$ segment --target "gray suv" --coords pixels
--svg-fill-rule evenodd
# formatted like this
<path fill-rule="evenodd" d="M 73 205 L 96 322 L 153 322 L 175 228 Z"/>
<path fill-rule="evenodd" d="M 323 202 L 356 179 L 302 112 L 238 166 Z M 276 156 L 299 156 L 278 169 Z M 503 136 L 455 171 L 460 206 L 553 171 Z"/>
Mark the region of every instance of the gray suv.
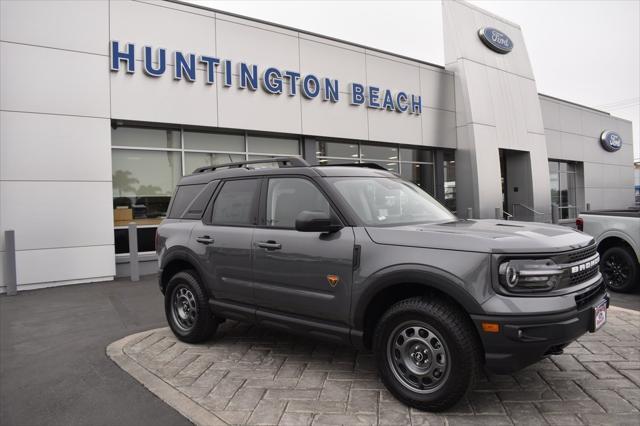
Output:
<path fill-rule="evenodd" d="M 599 258 L 594 240 L 581 232 L 553 225 L 493 220 L 459 220 L 420 188 L 372 164 L 344 166 L 310 166 L 299 158 L 279 158 L 200 168 L 180 181 L 169 207 L 168 216 L 159 227 L 156 241 L 160 264 L 159 285 L 165 297 L 166 318 L 178 339 L 192 344 L 210 339 L 224 319 L 240 320 L 374 350 L 381 379 L 394 396 L 409 405 L 424 410 L 442 410 L 456 403 L 471 386 L 475 375 L 484 367 L 496 373 L 514 372 L 551 354 L 560 354 L 568 344 L 586 332 L 595 332 L 606 320 L 608 297 L 598 266 Z"/>

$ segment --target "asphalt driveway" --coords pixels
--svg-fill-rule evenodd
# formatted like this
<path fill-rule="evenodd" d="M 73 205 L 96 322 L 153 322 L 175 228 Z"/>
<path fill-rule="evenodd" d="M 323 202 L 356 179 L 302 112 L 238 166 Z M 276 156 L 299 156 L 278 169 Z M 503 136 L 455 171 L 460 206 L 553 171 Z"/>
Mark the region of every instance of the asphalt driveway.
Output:
<path fill-rule="evenodd" d="M 0 296 L 0 425 L 111 425 L 115 424 L 172 425 L 190 424 L 186 419 L 156 397 L 111 361 L 105 354 L 105 347 L 116 340 L 138 332 L 165 326 L 161 296 L 157 289 L 154 275 L 135 284 L 125 279 L 111 282 L 71 286 L 25 292 L 13 297 Z M 613 304 L 629 309 L 640 310 L 640 295 L 612 295 Z"/>

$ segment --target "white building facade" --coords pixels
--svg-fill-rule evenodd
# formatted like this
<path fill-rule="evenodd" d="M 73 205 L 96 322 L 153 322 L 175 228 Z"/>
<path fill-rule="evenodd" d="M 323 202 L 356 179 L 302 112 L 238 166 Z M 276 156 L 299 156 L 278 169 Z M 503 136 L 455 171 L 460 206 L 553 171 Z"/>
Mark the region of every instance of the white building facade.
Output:
<path fill-rule="evenodd" d="M 75 2 L 30 1 L 0 2 L 0 263 L 3 292 L 13 273 L 9 261 L 14 258 L 18 290 L 109 279 L 126 272 L 128 255 L 127 224 L 138 224 L 138 247 L 150 273 L 154 267 L 153 241 L 156 228 L 164 216 L 178 178 L 204 165 L 286 155 L 300 156 L 313 164 L 375 162 L 415 182 L 463 218 L 470 208 L 475 218 L 495 217 L 497 208 L 522 220 L 551 221 L 556 203 L 559 221 L 569 221 L 586 208 L 623 208 L 633 204 L 633 156 L 631 123 L 605 113 L 538 93 L 520 27 L 463 2 L 443 2 L 446 65 L 439 66 L 303 31 L 171 1 L 103 1 Z M 491 50 L 478 34 L 486 28 L 509 38 L 510 52 Z M 15 252 L 9 253 L 3 238 L 5 230 L 15 231 Z"/>

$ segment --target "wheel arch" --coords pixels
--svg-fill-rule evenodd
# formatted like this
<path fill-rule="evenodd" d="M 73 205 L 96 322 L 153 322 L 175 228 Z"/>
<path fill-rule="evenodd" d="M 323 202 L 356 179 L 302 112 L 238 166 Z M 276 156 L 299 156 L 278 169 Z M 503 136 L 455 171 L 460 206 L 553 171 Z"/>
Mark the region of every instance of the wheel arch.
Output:
<path fill-rule="evenodd" d="M 633 244 L 629 236 L 624 233 L 614 232 L 609 232 L 599 238 L 598 245 L 598 251 L 601 256 L 607 249 L 615 246 L 619 246 L 624 247 L 631 251 L 640 264 L 640 252 L 638 248 Z"/>
<path fill-rule="evenodd" d="M 165 255 L 160 266 L 159 275 L 159 283 L 161 291 L 164 295 L 169 280 L 177 273 L 186 270 L 192 270 L 197 274 L 201 289 L 209 296 L 207 286 L 203 283 L 202 279 L 204 275 L 199 266 L 197 261 L 189 254 L 183 251 L 175 251 Z"/>
<path fill-rule="evenodd" d="M 353 319 L 354 329 L 362 331 L 362 343 L 366 348 L 371 348 L 372 336 L 377 321 L 388 308 L 399 301 L 408 298 L 418 296 L 435 297 L 443 299 L 461 309 L 469 319 L 469 324 L 477 334 L 469 314 L 479 314 L 483 312 L 479 304 L 463 287 L 463 281 L 446 272 L 429 268 L 416 267 L 409 269 L 402 268 L 385 271 L 377 275 L 365 285 L 367 289 L 360 297 L 353 311 Z"/>

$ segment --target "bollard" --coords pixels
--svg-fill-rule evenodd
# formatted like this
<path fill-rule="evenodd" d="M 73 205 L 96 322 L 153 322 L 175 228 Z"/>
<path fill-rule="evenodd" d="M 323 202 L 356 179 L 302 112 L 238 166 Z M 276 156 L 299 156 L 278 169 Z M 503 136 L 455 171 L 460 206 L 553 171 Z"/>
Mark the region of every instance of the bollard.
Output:
<path fill-rule="evenodd" d="M 554 224 L 558 224 L 559 222 L 559 207 L 556 203 L 552 204 L 552 223 Z"/>
<path fill-rule="evenodd" d="M 590 203 L 586 203 L 586 211 L 590 211 L 591 209 Z"/>
<path fill-rule="evenodd" d="M 503 219 L 502 208 L 500 207 L 496 207 L 495 210 L 495 218 L 498 219 Z"/>
<path fill-rule="evenodd" d="M 6 261 L 6 269 L 5 274 L 7 278 L 6 287 L 6 292 L 8 296 L 13 296 L 17 294 L 17 274 L 16 261 L 15 238 L 15 230 L 6 230 L 5 233 Z"/>
<path fill-rule="evenodd" d="M 467 219 L 472 219 L 473 217 L 473 211 L 472 207 L 468 207 L 467 210 Z"/>
<path fill-rule="evenodd" d="M 139 281 L 139 266 L 138 249 L 137 226 L 136 222 L 131 222 L 128 226 L 129 252 L 129 259 L 130 273 L 131 281 Z"/>

